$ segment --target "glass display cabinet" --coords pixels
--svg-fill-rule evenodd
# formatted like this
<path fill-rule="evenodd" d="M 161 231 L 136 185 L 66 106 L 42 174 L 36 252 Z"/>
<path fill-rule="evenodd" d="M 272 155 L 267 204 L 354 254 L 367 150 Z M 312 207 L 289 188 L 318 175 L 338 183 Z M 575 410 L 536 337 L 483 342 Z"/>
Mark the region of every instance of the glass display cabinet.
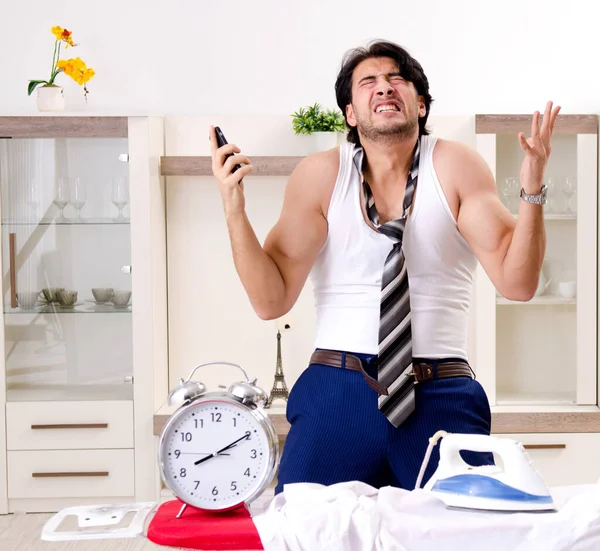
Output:
<path fill-rule="evenodd" d="M 166 376 L 166 266 L 164 190 L 159 165 L 164 143 L 161 119 L 145 117 L 40 117 L 0 117 L 0 218 L 2 229 L 3 321 L 1 325 L 3 352 L 2 397 L 6 410 L 5 450 L 0 459 L 5 465 L 4 498 L 0 492 L 0 510 L 47 510 L 109 498 L 113 501 L 153 499 L 155 483 L 151 419 L 155 406 L 154 393 Z"/>

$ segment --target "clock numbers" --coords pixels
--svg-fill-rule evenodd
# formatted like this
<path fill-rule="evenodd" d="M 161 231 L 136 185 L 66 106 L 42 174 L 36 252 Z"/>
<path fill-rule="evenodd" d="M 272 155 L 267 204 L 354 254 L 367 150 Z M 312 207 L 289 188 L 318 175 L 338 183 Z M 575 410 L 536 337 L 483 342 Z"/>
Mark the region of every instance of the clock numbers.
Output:
<path fill-rule="evenodd" d="M 253 416 L 243 412 L 241 407 L 220 402 L 196 405 L 174 425 L 166 440 L 168 446 L 164 458 L 164 469 L 172 490 L 187 503 L 216 510 L 232 504 L 238 504 L 249 496 L 261 482 L 268 465 L 268 439 Z"/>

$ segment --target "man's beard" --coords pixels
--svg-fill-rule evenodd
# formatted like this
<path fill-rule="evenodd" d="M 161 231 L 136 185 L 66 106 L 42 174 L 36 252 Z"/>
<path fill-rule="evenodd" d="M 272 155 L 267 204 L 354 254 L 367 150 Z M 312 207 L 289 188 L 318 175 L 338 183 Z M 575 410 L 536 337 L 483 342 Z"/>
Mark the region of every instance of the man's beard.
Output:
<path fill-rule="evenodd" d="M 406 121 L 388 125 L 384 127 L 378 127 L 366 118 L 364 119 L 357 119 L 357 127 L 359 134 L 367 140 L 375 143 L 384 144 L 390 144 L 402 141 L 413 136 L 416 128 L 418 128 L 418 118 L 411 119 Z"/>

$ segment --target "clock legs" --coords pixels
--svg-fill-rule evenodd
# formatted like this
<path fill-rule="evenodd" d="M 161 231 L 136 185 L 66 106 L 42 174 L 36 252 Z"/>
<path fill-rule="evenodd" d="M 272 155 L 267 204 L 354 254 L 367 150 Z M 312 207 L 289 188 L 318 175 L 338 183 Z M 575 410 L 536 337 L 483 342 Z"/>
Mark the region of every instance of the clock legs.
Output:
<path fill-rule="evenodd" d="M 187 507 L 187 504 L 184 503 L 180 509 L 177 515 L 176 514 L 176 518 L 180 518 L 183 513 Z"/>

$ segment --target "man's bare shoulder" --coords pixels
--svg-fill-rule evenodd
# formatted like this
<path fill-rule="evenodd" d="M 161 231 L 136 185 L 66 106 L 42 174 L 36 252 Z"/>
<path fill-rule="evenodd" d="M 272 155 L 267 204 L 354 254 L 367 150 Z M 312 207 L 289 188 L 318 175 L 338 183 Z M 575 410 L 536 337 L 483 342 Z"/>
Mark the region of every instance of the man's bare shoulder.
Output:
<path fill-rule="evenodd" d="M 340 158 L 340 146 L 328 150 L 322 151 L 311 154 L 303 158 L 294 169 L 292 176 L 298 175 L 314 177 L 312 179 L 324 182 L 331 180 L 331 178 L 336 179 L 339 170 Z"/>
<path fill-rule="evenodd" d="M 336 147 L 328 150 L 308 155 L 300 161 L 291 174 L 288 186 L 290 193 L 296 197 L 301 196 L 318 206 L 320 211 L 325 215 L 330 201 L 337 178 L 340 164 L 340 148 Z"/>
<path fill-rule="evenodd" d="M 458 192 L 481 186 L 489 186 L 492 175 L 489 167 L 479 152 L 473 147 L 463 142 L 438 138 L 433 154 L 433 160 L 436 172 L 440 180 L 454 186 Z"/>

